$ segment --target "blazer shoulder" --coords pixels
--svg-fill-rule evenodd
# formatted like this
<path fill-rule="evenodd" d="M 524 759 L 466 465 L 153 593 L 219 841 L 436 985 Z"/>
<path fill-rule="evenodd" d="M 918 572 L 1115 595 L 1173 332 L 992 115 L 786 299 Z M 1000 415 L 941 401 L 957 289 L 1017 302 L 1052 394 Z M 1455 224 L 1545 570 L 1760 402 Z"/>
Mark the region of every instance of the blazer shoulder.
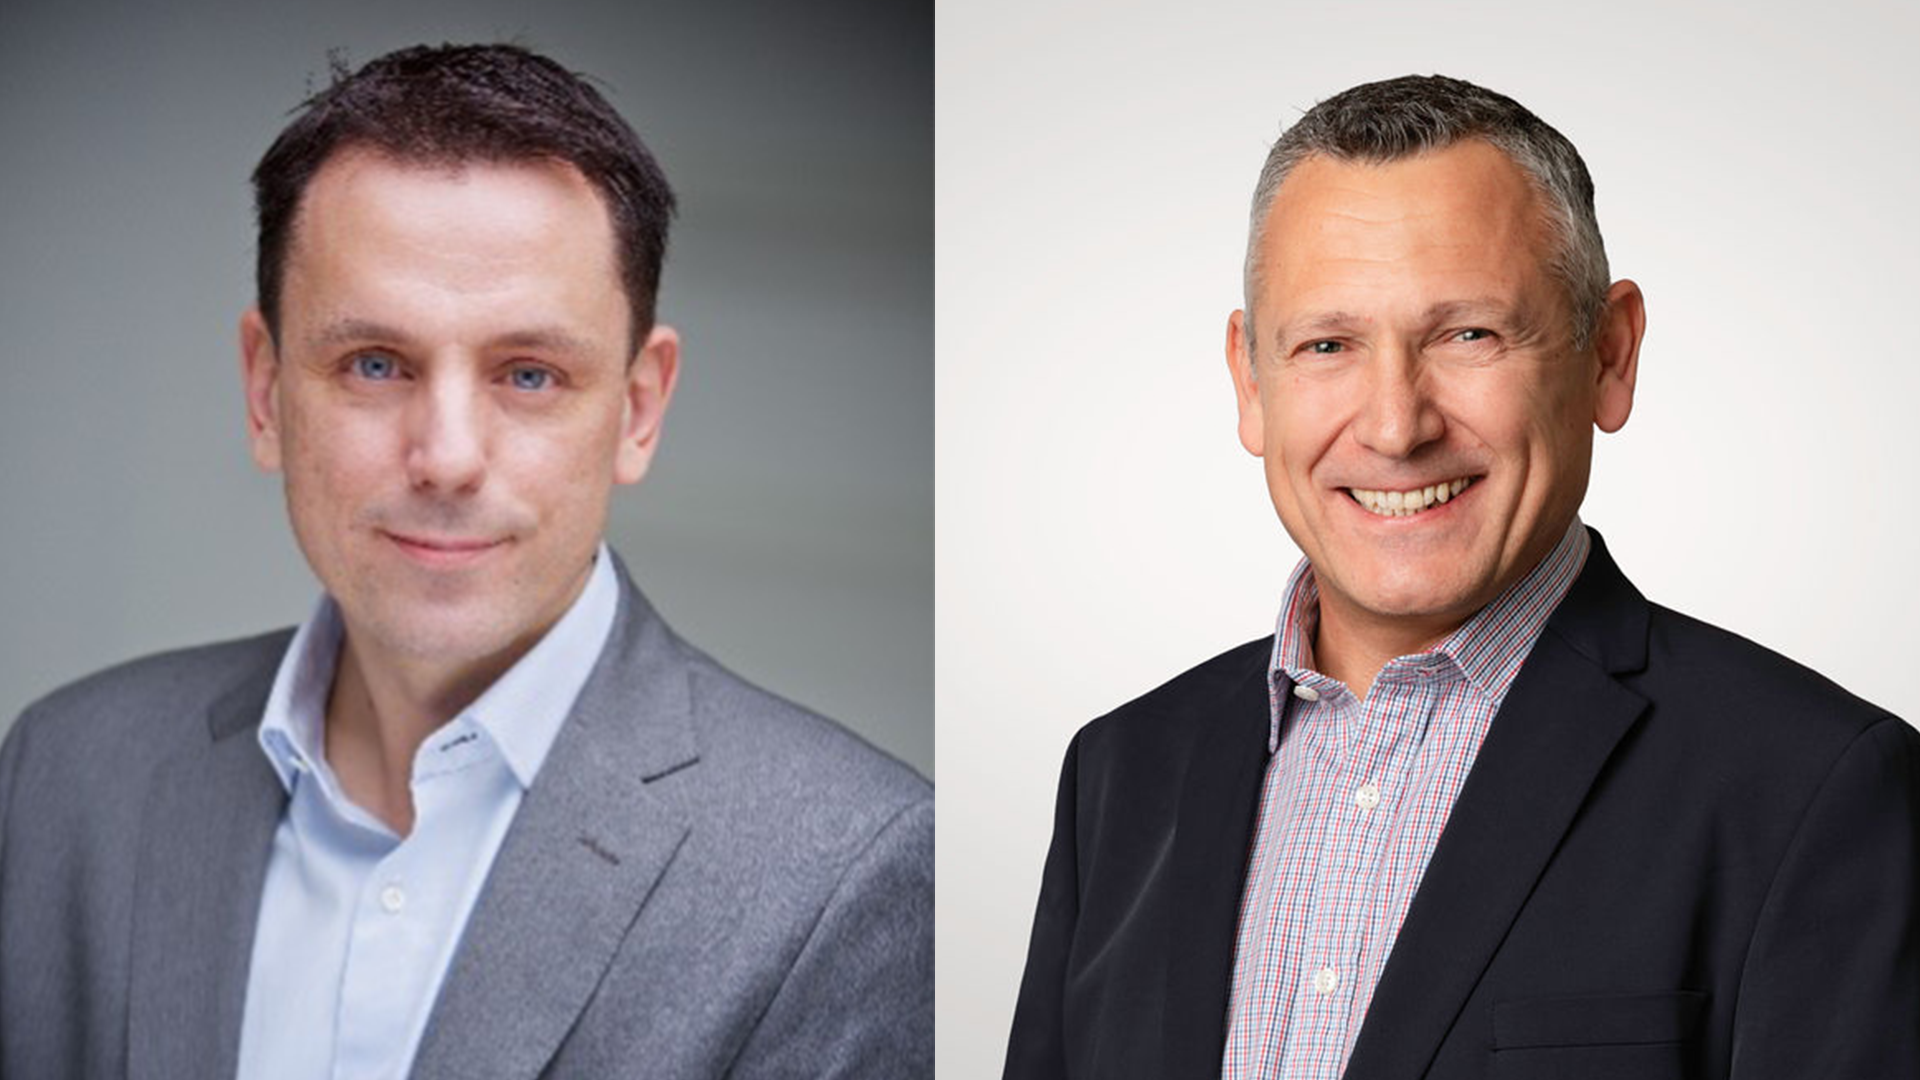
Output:
<path fill-rule="evenodd" d="M 1855 695 L 1817 671 L 1735 633 L 1656 604 L 1650 604 L 1648 666 L 1639 680 L 1654 702 L 1683 696 L 1723 705 L 1712 714 L 1738 717 L 1747 738 L 1817 740 L 1841 745 L 1881 721 L 1895 718 L 1891 712 Z"/>
<path fill-rule="evenodd" d="M 1739 807 L 1748 833 L 1785 843 L 1789 826 L 1810 808 L 1837 768 L 1855 750 L 1893 749 L 1911 756 L 1920 737 L 1890 712 L 1854 695 L 1819 673 L 1735 633 L 1651 604 L 1645 669 L 1621 675 L 1623 684 L 1644 698 L 1648 706 L 1637 741 L 1642 762 L 1660 763 L 1664 786 L 1686 786 L 1700 806 Z M 1905 735 L 1904 750 L 1879 735 Z"/>
<path fill-rule="evenodd" d="M 124 748 L 131 739 L 136 746 L 151 746 L 172 739 L 184 723 L 205 722 L 205 710 L 227 693 L 248 682 L 271 677 L 293 634 L 290 628 L 251 637 L 163 652 L 126 661 L 66 684 L 35 701 L 24 710 L 10 737 L 32 738 L 38 746 L 72 745 L 82 750 L 113 745 Z"/>
<path fill-rule="evenodd" d="M 1210 724 L 1224 721 L 1249 691 L 1249 681 L 1260 684 L 1262 697 L 1274 638 L 1268 635 L 1225 651 L 1189 669 L 1084 725 L 1074 739 L 1081 753 L 1134 752 L 1163 746 L 1169 742 L 1186 745 Z"/>
<path fill-rule="evenodd" d="M 704 766 L 735 780 L 734 787 L 792 811 L 804 804 L 836 814 L 879 815 L 889 818 L 915 804 L 932 802 L 932 786 L 917 772 L 840 724 L 755 685 L 681 639 L 674 643 L 686 661 L 694 716 Z"/>

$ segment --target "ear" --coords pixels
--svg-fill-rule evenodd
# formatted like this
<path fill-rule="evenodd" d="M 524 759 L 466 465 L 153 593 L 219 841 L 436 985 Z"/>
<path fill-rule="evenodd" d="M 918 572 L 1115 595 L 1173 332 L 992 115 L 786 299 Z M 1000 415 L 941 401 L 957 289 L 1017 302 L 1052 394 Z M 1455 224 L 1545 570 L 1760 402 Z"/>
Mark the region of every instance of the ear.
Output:
<path fill-rule="evenodd" d="M 247 430 L 252 456 L 257 466 L 265 472 L 278 472 L 282 466 L 282 452 L 279 419 L 279 365 L 276 346 L 263 316 L 257 308 L 251 308 L 242 317 L 240 324 L 240 355 L 246 404 Z"/>
<path fill-rule="evenodd" d="M 1597 366 L 1594 423 L 1603 432 L 1614 433 L 1624 426 L 1631 411 L 1636 380 L 1638 355 L 1645 329 L 1644 299 L 1638 286 L 1629 279 L 1614 282 L 1607 292 L 1605 310 L 1596 337 Z"/>
<path fill-rule="evenodd" d="M 616 458 L 614 476 L 616 483 L 635 484 L 645 476 L 657 448 L 664 418 L 677 378 L 680 341 L 676 331 L 664 325 L 656 325 L 627 371 L 621 438 Z"/>
<path fill-rule="evenodd" d="M 1264 456 L 1264 416 L 1254 364 L 1253 350 L 1255 346 L 1247 334 L 1247 319 L 1244 310 L 1235 310 L 1228 319 L 1225 347 L 1225 357 L 1234 386 L 1238 411 L 1238 429 L 1239 439 L 1248 452 L 1256 456 Z"/>

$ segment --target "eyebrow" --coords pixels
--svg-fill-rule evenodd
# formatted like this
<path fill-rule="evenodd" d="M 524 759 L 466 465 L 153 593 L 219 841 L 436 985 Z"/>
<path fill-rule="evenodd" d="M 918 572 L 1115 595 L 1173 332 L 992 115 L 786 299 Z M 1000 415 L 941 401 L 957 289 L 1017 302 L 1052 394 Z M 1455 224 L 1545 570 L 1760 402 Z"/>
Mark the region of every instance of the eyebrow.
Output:
<path fill-rule="evenodd" d="M 1295 318 L 1283 320 L 1278 328 L 1278 341 L 1296 340 L 1321 334 L 1348 330 L 1371 323 L 1370 318 L 1338 310 L 1313 313 Z"/>
<path fill-rule="evenodd" d="M 365 342 L 389 342 L 402 347 L 418 345 L 417 339 L 406 331 L 377 321 L 349 317 L 328 322 L 309 337 L 310 344 L 322 348 Z M 486 347 L 516 349 L 585 356 L 592 354 L 593 348 L 589 341 L 561 327 L 555 326 L 538 326 L 511 331 L 488 340 Z"/>
<path fill-rule="evenodd" d="M 1424 324 L 1431 325 L 1477 318 L 1486 321 L 1506 321 L 1515 323 L 1524 322 L 1524 311 L 1511 303 L 1490 298 L 1475 298 L 1462 300 L 1443 301 L 1430 306 L 1423 315 Z"/>
<path fill-rule="evenodd" d="M 1478 297 L 1466 299 L 1441 301 L 1429 306 L 1420 316 L 1420 324 L 1428 326 L 1465 319 L 1478 319 L 1489 322 L 1520 325 L 1528 321 L 1525 312 L 1504 301 L 1489 297 Z M 1370 325 L 1376 321 L 1371 317 L 1336 309 L 1306 314 L 1296 318 L 1283 320 L 1278 330 L 1278 344 L 1301 340 L 1323 334 L 1343 332 Z"/>

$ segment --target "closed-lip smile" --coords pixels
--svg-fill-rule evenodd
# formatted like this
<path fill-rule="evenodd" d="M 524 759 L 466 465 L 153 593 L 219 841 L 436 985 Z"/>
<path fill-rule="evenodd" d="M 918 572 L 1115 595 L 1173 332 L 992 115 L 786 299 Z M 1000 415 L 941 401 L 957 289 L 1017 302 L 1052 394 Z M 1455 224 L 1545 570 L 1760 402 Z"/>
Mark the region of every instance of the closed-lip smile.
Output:
<path fill-rule="evenodd" d="M 449 565 L 472 561 L 501 546 L 506 541 L 497 539 L 428 536 L 405 534 L 382 530 L 382 534 L 403 552 L 418 561 L 434 565 Z"/>

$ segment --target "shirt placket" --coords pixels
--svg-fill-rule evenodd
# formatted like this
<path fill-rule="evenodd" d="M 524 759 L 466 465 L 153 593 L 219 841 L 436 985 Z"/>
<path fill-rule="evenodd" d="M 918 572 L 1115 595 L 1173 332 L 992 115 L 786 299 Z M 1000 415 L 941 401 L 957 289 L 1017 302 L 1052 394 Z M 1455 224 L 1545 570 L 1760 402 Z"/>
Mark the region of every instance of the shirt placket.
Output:
<path fill-rule="evenodd" d="M 433 873 L 425 863 L 448 850 L 463 816 L 481 813 L 483 807 L 469 804 L 483 792 L 473 774 L 488 755 L 463 719 L 423 748 L 411 781 L 416 816 L 412 832 L 376 863 L 363 880 L 353 913 L 343 974 L 333 1077 L 337 1080 L 378 1080 L 403 1074 L 405 1062 L 394 1059 L 412 1048 L 408 1035 L 429 999 L 429 986 L 454 897 L 445 894 L 446 876 Z"/>
<path fill-rule="evenodd" d="M 1425 743 L 1442 692 L 1429 661 L 1425 657 L 1402 668 L 1390 666 L 1391 690 L 1382 700 L 1383 748 L 1371 783 L 1372 793 L 1362 789 L 1361 800 L 1373 803 L 1377 842 L 1367 873 L 1367 892 L 1362 910 L 1366 936 L 1353 952 L 1354 992 L 1349 1004 L 1347 1029 L 1343 1034 L 1335 1075 L 1342 1074 L 1377 985 L 1381 957 L 1391 948 L 1399 927 L 1391 915 L 1395 902 L 1391 869 L 1406 856 L 1410 832 L 1406 818 L 1408 794 L 1413 784 L 1413 769 Z"/>
<path fill-rule="evenodd" d="M 1363 704 L 1344 694 L 1342 720 L 1346 735 L 1343 748 L 1317 795 L 1323 804 L 1320 854 L 1295 1010 L 1281 1075 L 1290 1080 L 1339 1080 L 1354 1024 L 1356 999 L 1379 904 L 1380 869 L 1385 862 L 1401 780 L 1426 696 L 1419 687 L 1384 683 Z"/>

